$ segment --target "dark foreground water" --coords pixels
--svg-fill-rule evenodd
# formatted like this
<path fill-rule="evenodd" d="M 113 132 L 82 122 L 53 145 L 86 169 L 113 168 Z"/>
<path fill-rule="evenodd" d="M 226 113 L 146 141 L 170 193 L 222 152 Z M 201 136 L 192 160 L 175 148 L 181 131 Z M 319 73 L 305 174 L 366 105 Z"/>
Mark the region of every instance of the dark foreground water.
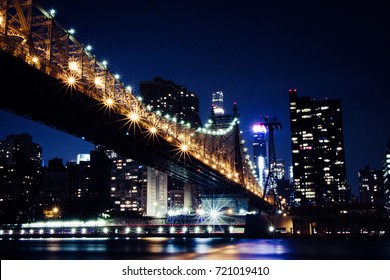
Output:
<path fill-rule="evenodd" d="M 390 240 L 364 239 L 254 239 L 228 238 L 140 238 L 128 239 L 122 238 L 118 239 L 102 238 L 45 238 L 41 239 L 7 240 L 0 240 L 0 255 L 2 260 L 27 260 L 31 259 L 42 260 L 49 260 L 53 259 L 60 260 L 131 260 L 144 259 L 169 260 L 176 259 L 180 260 L 193 259 L 203 260 L 207 259 L 220 260 L 252 260 L 256 259 L 273 260 L 363 260 L 390 260 Z"/>

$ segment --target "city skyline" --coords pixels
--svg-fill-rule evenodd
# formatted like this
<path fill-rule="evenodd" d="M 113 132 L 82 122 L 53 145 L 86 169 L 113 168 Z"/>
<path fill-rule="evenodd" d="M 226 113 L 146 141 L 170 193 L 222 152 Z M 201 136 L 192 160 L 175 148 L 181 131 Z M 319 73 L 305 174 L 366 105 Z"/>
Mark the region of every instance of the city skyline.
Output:
<path fill-rule="evenodd" d="M 133 86 L 135 93 L 139 92 L 139 82 L 158 76 L 182 85 L 200 97 L 200 110 L 203 123 L 207 121 L 211 108 L 211 93 L 219 90 L 224 92 L 224 108 L 226 113 L 231 113 L 234 100 L 238 105 L 242 129 L 247 142 L 247 147 L 251 149 L 252 137 L 251 128 L 261 115 L 276 117 L 281 121 L 283 129 L 275 133 L 276 155 L 291 165 L 291 151 L 288 109 L 288 88 L 297 88 L 300 95 L 321 99 L 328 97 L 341 99 L 343 112 L 347 175 L 347 181 L 357 190 L 357 172 L 367 164 L 379 169 L 390 134 L 389 127 L 383 124 L 389 119 L 389 98 L 386 92 L 385 69 L 390 56 L 384 51 L 389 42 L 385 36 L 386 24 L 385 12 L 371 4 L 350 7 L 313 4 L 298 6 L 294 8 L 277 4 L 228 1 L 208 3 L 207 8 L 198 2 L 186 2 L 168 1 L 163 4 L 156 1 L 140 1 L 112 6 L 106 11 L 104 5 L 88 1 L 80 2 L 40 1 L 44 7 L 58 9 L 58 18 L 63 26 L 76 29 L 76 36 L 80 41 L 93 44 L 96 57 L 109 60 L 109 67 L 114 73 L 117 68 L 125 81 Z M 29 132 L 35 141 L 41 144 L 45 161 L 58 156 L 67 161 L 76 158 L 76 154 L 88 152 L 94 146 L 71 136 L 1 111 L 0 138 L 5 138 L 6 134 Z"/>

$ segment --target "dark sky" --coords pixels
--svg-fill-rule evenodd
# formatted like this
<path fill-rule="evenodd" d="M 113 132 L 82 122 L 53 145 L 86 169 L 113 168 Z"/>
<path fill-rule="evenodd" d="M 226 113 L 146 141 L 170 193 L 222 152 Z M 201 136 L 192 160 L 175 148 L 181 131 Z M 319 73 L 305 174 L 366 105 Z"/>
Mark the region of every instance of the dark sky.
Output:
<path fill-rule="evenodd" d="M 66 28 L 74 28 L 79 42 L 94 45 L 93 53 L 101 60 L 108 59 L 110 72 L 119 72 L 124 83 L 132 85 L 137 94 L 139 90 L 139 82 L 158 76 L 184 86 L 200 97 L 201 118 L 205 122 L 209 116 L 212 91 L 223 90 L 225 97 L 225 111 L 230 112 L 234 102 L 238 103 L 242 129 L 250 152 L 252 143 L 251 126 L 258 120 L 260 115 L 275 117 L 282 123 L 283 129 L 275 132 L 276 154 L 288 164 L 291 160 L 288 89 L 296 88 L 300 96 L 310 96 L 317 99 L 341 99 L 343 108 L 344 131 L 348 182 L 356 189 L 357 183 L 357 171 L 367 164 L 374 168 L 380 168 L 386 144 L 390 137 L 390 15 L 390 9 L 380 5 L 380 1 L 271 1 L 225 0 L 209 1 L 195 0 L 167 1 L 149 0 L 123 1 L 79 1 L 41 0 L 42 6 L 47 9 L 56 8 L 58 21 Z M 94 146 L 81 140 L 0 110 L 0 139 L 11 133 L 30 132 L 35 142 L 43 145 L 45 161 L 57 156 L 63 158 L 65 162 L 75 158 L 78 153 L 89 152 Z"/>

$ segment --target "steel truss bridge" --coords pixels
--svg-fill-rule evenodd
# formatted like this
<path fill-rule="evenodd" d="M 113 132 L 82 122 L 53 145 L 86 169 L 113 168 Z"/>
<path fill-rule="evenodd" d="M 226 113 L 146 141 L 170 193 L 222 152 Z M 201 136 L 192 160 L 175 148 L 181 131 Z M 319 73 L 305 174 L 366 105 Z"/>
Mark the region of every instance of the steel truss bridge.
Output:
<path fill-rule="evenodd" d="M 78 41 L 71 30 L 66 30 L 57 21 L 53 11 L 46 10 L 31 0 L 0 0 L 0 75 L 1 87 L 0 108 L 45 124 L 96 144 L 111 148 L 118 153 L 166 172 L 173 177 L 198 185 L 213 192 L 222 193 L 238 194 L 250 199 L 251 203 L 260 207 L 270 206 L 263 194 L 263 190 L 256 180 L 254 168 L 247 154 L 240 134 L 238 114 L 233 115 L 229 124 L 223 127 L 211 125 L 203 128 L 194 128 L 158 111 L 154 112 L 134 95 L 130 87 L 126 87 L 117 76 L 110 72 L 105 61 L 99 61 L 89 47 Z"/>

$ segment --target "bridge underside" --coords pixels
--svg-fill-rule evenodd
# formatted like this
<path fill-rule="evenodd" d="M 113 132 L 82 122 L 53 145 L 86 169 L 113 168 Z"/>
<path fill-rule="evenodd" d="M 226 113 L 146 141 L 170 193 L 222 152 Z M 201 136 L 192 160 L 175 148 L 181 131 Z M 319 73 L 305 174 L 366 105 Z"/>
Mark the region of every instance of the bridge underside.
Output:
<path fill-rule="evenodd" d="M 96 145 L 101 145 L 113 150 L 122 155 L 168 173 L 171 176 L 180 180 L 198 185 L 202 187 L 203 192 L 222 193 L 239 193 L 248 197 L 252 205 L 258 205 L 261 209 L 266 204 L 259 197 L 246 190 L 240 185 L 213 170 L 201 161 L 195 158 L 183 157 L 178 157 L 178 148 L 163 138 L 156 135 L 151 138 L 145 133 L 145 129 L 135 126 L 129 127 L 123 116 L 109 110 L 97 101 L 75 90 L 71 90 L 63 83 L 26 64 L 22 61 L 4 52 L 0 52 L 0 80 L 2 88 L 0 99 L 0 108 L 41 123 L 83 139 Z"/>

